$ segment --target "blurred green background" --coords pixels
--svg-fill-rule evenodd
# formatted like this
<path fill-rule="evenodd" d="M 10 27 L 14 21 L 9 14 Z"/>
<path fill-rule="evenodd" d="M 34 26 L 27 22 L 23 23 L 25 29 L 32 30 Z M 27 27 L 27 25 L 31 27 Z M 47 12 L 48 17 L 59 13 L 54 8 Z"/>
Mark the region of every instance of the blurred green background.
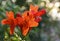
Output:
<path fill-rule="evenodd" d="M 60 41 L 60 0 L 0 0 L 0 41 Z M 15 28 L 14 35 L 11 36 L 9 33 L 9 26 L 7 25 L 2 25 L 1 22 L 2 19 L 6 18 L 5 12 L 8 11 L 13 11 L 15 14 L 16 16 L 16 13 L 21 12 L 22 14 L 25 10 L 29 10 L 29 5 L 32 4 L 40 6 L 39 7 L 39 9 L 45 9 L 46 11 L 46 15 L 42 16 L 42 21 L 40 22 L 38 27 L 37 28 L 33 28 L 28 34 L 26 37 L 23 37 L 21 34 L 21 32 L 19 28 L 17 27 Z"/>

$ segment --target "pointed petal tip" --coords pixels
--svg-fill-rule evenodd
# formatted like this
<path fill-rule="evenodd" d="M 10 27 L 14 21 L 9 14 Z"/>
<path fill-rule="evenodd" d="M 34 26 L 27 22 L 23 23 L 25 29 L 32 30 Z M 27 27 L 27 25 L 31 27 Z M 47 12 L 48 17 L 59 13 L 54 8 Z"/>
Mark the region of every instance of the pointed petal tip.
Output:
<path fill-rule="evenodd" d="M 4 25 L 7 24 L 7 20 L 5 19 L 4 19 L 0 22 Z"/>

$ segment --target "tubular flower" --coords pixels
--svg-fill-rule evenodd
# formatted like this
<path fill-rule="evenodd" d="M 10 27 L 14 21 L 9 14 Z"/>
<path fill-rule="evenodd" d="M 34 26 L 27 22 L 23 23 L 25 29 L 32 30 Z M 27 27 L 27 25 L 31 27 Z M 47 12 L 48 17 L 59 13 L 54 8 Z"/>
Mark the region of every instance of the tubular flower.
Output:
<path fill-rule="evenodd" d="M 34 27 L 38 26 L 38 24 L 35 20 L 35 19 L 31 13 L 30 15 L 28 11 L 25 11 L 22 15 L 22 17 L 17 17 L 18 23 L 19 21 L 18 25 L 20 26 L 22 33 L 23 36 L 26 36 L 29 31 L 30 31 L 32 27 Z"/>
<path fill-rule="evenodd" d="M 12 35 L 14 31 L 14 29 L 17 24 L 17 22 L 15 18 L 14 19 L 14 14 L 11 10 L 10 12 L 6 12 L 6 17 L 7 15 L 6 19 L 4 19 L 2 20 L 2 24 L 5 25 L 6 24 L 10 26 L 10 35 Z"/>

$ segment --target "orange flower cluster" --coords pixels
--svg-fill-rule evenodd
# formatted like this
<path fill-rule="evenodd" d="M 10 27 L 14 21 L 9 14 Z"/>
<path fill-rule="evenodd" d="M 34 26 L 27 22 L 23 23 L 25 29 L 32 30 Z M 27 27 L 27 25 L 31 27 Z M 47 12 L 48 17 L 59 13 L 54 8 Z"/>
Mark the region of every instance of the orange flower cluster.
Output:
<path fill-rule="evenodd" d="M 14 32 L 14 30 L 15 26 L 19 26 L 19 27 L 21 30 L 23 36 L 26 36 L 28 32 L 33 28 L 31 27 L 37 27 L 42 18 L 40 17 L 46 13 L 47 12 L 43 9 L 39 11 L 38 10 L 38 6 L 36 6 L 30 5 L 30 10 L 29 11 L 25 11 L 22 15 L 20 14 L 16 14 L 16 18 L 14 18 L 14 13 L 12 11 L 8 12 L 6 12 L 6 17 L 7 15 L 6 19 L 4 19 L 2 20 L 2 24 L 5 24 L 3 25 L 8 24 L 10 27 L 10 34 L 11 36 Z"/>

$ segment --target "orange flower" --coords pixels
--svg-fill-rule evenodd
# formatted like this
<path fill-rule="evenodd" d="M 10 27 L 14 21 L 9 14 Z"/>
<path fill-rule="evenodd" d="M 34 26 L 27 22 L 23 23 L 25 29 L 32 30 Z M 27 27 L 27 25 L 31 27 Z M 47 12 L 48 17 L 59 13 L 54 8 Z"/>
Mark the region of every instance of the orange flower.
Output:
<path fill-rule="evenodd" d="M 28 11 L 25 11 L 22 15 L 22 17 L 17 17 L 18 22 L 18 26 L 19 25 L 22 32 L 22 35 L 25 36 L 26 36 L 29 31 L 30 31 L 32 27 L 35 27 L 39 25 L 37 24 L 39 23 L 35 22 L 35 19 L 33 15 L 31 13 L 30 15 Z"/>
<path fill-rule="evenodd" d="M 33 6 L 31 3 L 30 8 L 30 10 L 29 10 L 31 14 L 34 14 L 36 16 L 41 16 L 45 14 L 46 12 L 47 11 L 43 9 L 38 11 L 38 6 Z"/>
<path fill-rule="evenodd" d="M 5 25 L 6 24 L 10 26 L 10 35 L 12 35 L 14 31 L 14 29 L 17 24 L 17 22 L 15 18 L 14 19 L 14 14 L 11 10 L 10 12 L 6 12 L 6 17 L 7 15 L 6 19 L 4 19 L 2 20 L 2 24 Z"/>
<path fill-rule="evenodd" d="M 43 19 L 40 17 L 46 13 L 47 12 L 43 9 L 38 11 L 38 6 L 33 6 L 31 3 L 29 12 L 31 15 L 32 13 L 35 18 L 35 21 L 38 22 L 39 22 Z"/>

